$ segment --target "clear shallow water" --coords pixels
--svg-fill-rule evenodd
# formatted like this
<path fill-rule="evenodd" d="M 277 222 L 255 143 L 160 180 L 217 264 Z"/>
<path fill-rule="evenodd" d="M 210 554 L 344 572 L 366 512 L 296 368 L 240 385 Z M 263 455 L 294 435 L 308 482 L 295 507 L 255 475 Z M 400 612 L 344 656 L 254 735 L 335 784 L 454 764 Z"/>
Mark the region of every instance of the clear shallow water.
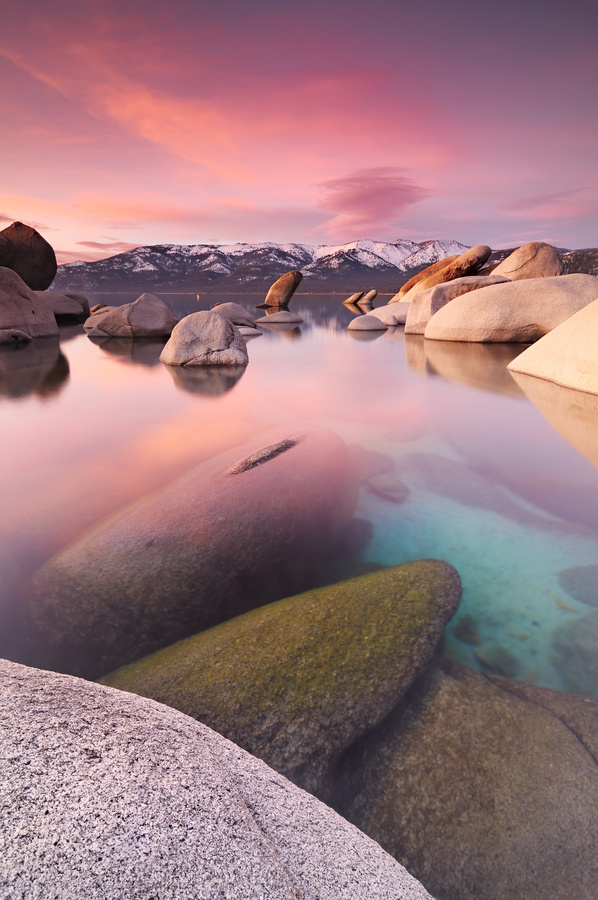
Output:
<path fill-rule="evenodd" d="M 291 308 L 306 319 L 300 329 L 269 328 L 264 336 L 248 341 L 250 365 L 232 378 L 205 372 L 185 381 L 158 360 L 162 342 L 90 341 L 79 325 L 61 329 L 60 353 L 53 342 L 21 351 L 0 352 L 0 486 L 2 505 L 0 565 L 1 655 L 24 658 L 14 603 L 26 575 L 96 522 L 130 502 L 166 484 L 204 460 L 273 426 L 309 423 L 331 428 L 346 440 L 393 457 L 395 474 L 408 488 L 407 500 L 397 503 L 362 488 L 356 514 L 373 524 L 373 538 L 361 553 L 362 560 L 393 564 L 425 557 L 445 558 L 458 568 L 465 587 L 461 608 L 447 630 L 444 653 L 475 668 L 484 668 L 480 657 L 515 677 L 548 686 L 598 695 L 598 685 L 574 683 L 552 645 L 556 631 L 596 611 L 565 592 L 557 575 L 562 569 L 598 564 L 598 470 L 583 453 L 593 444 L 592 422 L 581 424 L 565 403 L 555 428 L 523 393 L 504 367 L 522 347 L 442 344 L 404 335 L 401 328 L 367 337 L 345 330 L 353 315 L 341 305 L 342 297 L 295 295 Z M 252 308 L 261 297 L 161 295 L 178 316 L 210 306 L 217 300 L 234 300 Z M 471 616 L 479 644 L 463 641 L 463 616 Z M 137 293 L 120 297 L 91 295 L 91 302 L 129 302 Z"/>

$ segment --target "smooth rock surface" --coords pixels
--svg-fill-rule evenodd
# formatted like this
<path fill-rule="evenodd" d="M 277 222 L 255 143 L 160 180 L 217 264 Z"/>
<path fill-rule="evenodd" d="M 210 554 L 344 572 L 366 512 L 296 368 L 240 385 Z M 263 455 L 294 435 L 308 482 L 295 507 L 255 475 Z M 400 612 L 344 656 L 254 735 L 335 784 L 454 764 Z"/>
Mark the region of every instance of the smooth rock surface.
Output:
<path fill-rule="evenodd" d="M 595 299 L 583 308 L 577 311 L 517 357 L 510 363 L 508 369 L 512 372 L 544 379 L 567 388 L 598 394 L 598 355 L 595 350 L 598 345 L 598 279 L 595 279 Z M 561 281 L 568 278 L 593 278 L 594 276 L 573 275 L 559 277 Z"/>
<path fill-rule="evenodd" d="M 387 327 L 378 317 L 367 314 L 362 316 L 358 316 L 349 323 L 348 330 L 353 331 L 385 331 Z"/>
<path fill-rule="evenodd" d="M 356 304 L 364 295 L 364 291 L 360 291 L 352 294 L 346 300 L 342 301 L 344 305 L 349 305 Z"/>
<path fill-rule="evenodd" d="M 373 842 L 325 806 L 216 733 L 176 711 L 146 699 L 70 677 L 1 662 L 0 712 L 2 739 L 0 798 L 3 826 L 0 833 L 0 883 L 3 897 L 37 900 L 150 900 L 216 900 L 431 900 L 424 888 Z"/>
<path fill-rule="evenodd" d="M 384 324 L 390 327 L 405 323 L 410 305 L 409 303 L 396 302 L 390 305 L 387 305 L 373 309 L 368 312 L 368 316 L 373 316 L 377 318 Z"/>
<path fill-rule="evenodd" d="M 261 759 L 305 789 L 325 799 L 330 771 L 343 751 L 358 737 L 382 720 L 430 659 L 448 621 L 457 609 L 461 594 L 460 578 L 452 566 L 439 560 L 426 560 L 389 568 L 267 605 L 180 642 L 107 676 L 102 682 L 155 699 L 200 720 Z"/>
<path fill-rule="evenodd" d="M 517 249 L 493 269 L 493 276 L 504 276 L 513 281 L 521 279 L 551 277 L 561 275 L 563 270 L 562 260 L 556 248 L 551 245 L 541 242 L 531 242 Z"/>
<path fill-rule="evenodd" d="M 89 317 L 90 313 L 89 303 L 86 298 L 81 295 L 75 295 L 71 296 L 50 290 L 44 291 L 35 291 L 34 293 L 39 296 L 49 304 L 53 311 L 55 316 L 76 317 Z"/>
<path fill-rule="evenodd" d="M 47 301 L 34 292 L 12 268 L 0 267 L 0 344 L 15 344 L 26 343 L 36 338 L 57 336 L 59 332 L 53 312 Z"/>
<path fill-rule="evenodd" d="M 363 308 L 368 308 L 372 306 L 373 302 L 377 295 L 377 290 L 373 289 L 363 295 L 359 300 L 355 301 L 356 305 Z"/>
<path fill-rule="evenodd" d="M 254 318 L 246 308 L 239 304 L 231 302 L 217 304 L 212 310 L 227 319 L 237 326 L 245 326 L 257 330 Z"/>
<path fill-rule="evenodd" d="M 264 306 L 268 306 L 283 307 L 287 306 L 303 277 L 300 271 L 293 270 L 284 274 L 273 283 L 268 291 L 264 302 Z"/>
<path fill-rule="evenodd" d="M 160 356 L 161 361 L 170 366 L 233 366 L 246 365 L 248 361 L 247 349 L 243 337 L 232 322 L 212 310 L 194 313 L 185 317 L 173 328 L 172 333 Z"/>
<path fill-rule="evenodd" d="M 425 329 L 425 340 L 471 341 L 476 342 L 534 342 L 562 323 L 598 297 L 598 277 L 582 274 L 574 274 L 548 278 L 528 279 L 491 285 L 478 291 L 473 291 L 456 298 L 433 315 Z"/>
<path fill-rule="evenodd" d="M 598 775 L 596 749 L 598 703 L 567 695 L 570 719 L 562 720 L 562 704 L 552 704 L 555 692 L 534 688 L 544 701 L 517 695 L 520 686 L 505 679 L 490 679 L 449 662 L 435 665 L 420 679 L 383 725 L 357 743 L 341 765 L 335 806 L 411 870 L 435 897 L 457 900 L 504 900 L 514 898 L 529 900 L 579 900 L 595 896 L 598 885 L 598 815 Z"/>
<path fill-rule="evenodd" d="M 287 310 L 280 310 L 279 312 L 275 312 L 260 318 L 256 320 L 256 324 L 301 324 L 304 320 L 298 315 Z"/>
<path fill-rule="evenodd" d="M 177 322 L 170 310 L 157 296 L 145 292 L 136 301 L 116 307 L 108 306 L 102 307 L 93 312 L 83 325 L 89 337 L 123 337 L 127 338 L 144 337 L 165 337 L 170 335 Z"/>
<path fill-rule="evenodd" d="M 402 295 L 402 300 L 406 302 L 410 301 L 421 291 L 439 284 L 476 273 L 484 264 L 492 252 L 490 247 L 483 245 L 477 245 L 466 250 L 454 260 L 444 267 L 440 267 L 428 276 L 417 281 L 413 287 Z"/>
<path fill-rule="evenodd" d="M 424 334 L 427 323 L 436 312 L 452 300 L 461 295 L 497 283 L 506 282 L 510 279 L 499 276 L 478 276 L 474 275 L 454 279 L 423 290 L 413 296 L 413 300 L 410 302 L 405 322 L 405 334 Z"/>
<path fill-rule="evenodd" d="M 32 290 L 45 290 L 49 288 L 56 274 L 57 264 L 55 253 L 50 244 L 33 228 L 20 222 L 15 222 L 0 231 L 0 237 L 4 237 L 2 257 L 7 260 L 1 264 L 15 271 Z M 10 240 L 10 248 L 5 242 Z"/>
<path fill-rule="evenodd" d="M 250 609 L 304 590 L 315 570 L 333 550 L 353 512 L 357 495 L 356 472 L 346 444 L 332 431 L 308 427 L 296 433 L 277 429 L 212 459 L 175 484 L 108 519 L 39 569 L 26 613 L 36 664 L 96 677 L 166 645 Z"/>
<path fill-rule="evenodd" d="M 452 255 L 439 260 L 417 273 L 409 279 L 391 299 L 389 303 L 397 302 L 403 298 L 405 294 L 409 292 L 416 284 L 443 269 L 445 269 L 453 262 L 458 259 L 458 255 Z"/>

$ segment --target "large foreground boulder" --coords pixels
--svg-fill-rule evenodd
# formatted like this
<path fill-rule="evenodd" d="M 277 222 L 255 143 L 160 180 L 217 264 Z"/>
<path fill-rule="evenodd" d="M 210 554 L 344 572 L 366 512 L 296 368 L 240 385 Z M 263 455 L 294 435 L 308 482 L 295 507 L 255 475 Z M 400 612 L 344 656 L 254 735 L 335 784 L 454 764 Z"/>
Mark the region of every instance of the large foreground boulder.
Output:
<path fill-rule="evenodd" d="M 531 342 L 537 340 L 580 310 L 598 297 L 598 277 L 582 274 L 574 274 L 547 278 L 528 279 L 491 285 L 479 290 L 475 290 L 456 298 L 433 315 L 425 329 L 425 339 L 436 340 L 486 342 Z"/>
<path fill-rule="evenodd" d="M 303 277 L 301 271 L 292 270 L 279 277 L 270 287 L 267 293 L 263 306 L 286 307 L 300 283 Z"/>
<path fill-rule="evenodd" d="M 15 222 L 0 231 L 0 236 L 3 240 L 0 249 L 0 262 L 2 266 L 8 267 L 15 271 L 32 290 L 46 290 L 51 284 L 56 274 L 57 264 L 55 253 L 50 244 L 33 228 L 20 222 Z"/>
<path fill-rule="evenodd" d="M 496 276 L 503 276 L 512 281 L 521 279 L 551 277 L 559 275 L 563 272 L 562 260 L 556 248 L 551 245 L 541 242 L 531 242 L 517 249 L 495 267 L 492 274 Z"/>
<path fill-rule="evenodd" d="M 429 670 L 381 727 L 363 739 L 347 754 L 339 778 L 335 806 L 412 871 L 434 896 L 454 900 L 505 900 L 512 897 L 528 900 L 579 900 L 596 896 L 598 885 L 598 703 L 537 688 L 521 696 L 518 684 L 497 678 L 495 683 L 465 667 L 445 662 Z"/>
<path fill-rule="evenodd" d="M 0 267 L 0 344 L 13 344 L 26 343 L 36 338 L 58 336 L 59 330 L 52 309 L 45 299 L 34 292 L 15 271 L 6 267 Z"/>
<path fill-rule="evenodd" d="M 129 338 L 144 337 L 165 337 L 170 335 L 177 322 L 177 320 L 166 305 L 159 298 L 152 294 L 144 293 L 136 301 L 116 307 L 106 306 L 96 309 L 85 323 L 84 327 L 89 337 L 125 337 Z"/>
<path fill-rule="evenodd" d="M 476 273 L 484 264 L 492 252 L 490 247 L 483 245 L 478 245 L 468 249 L 447 265 L 439 268 L 424 278 L 418 280 L 411 289 L 405 292 L 401 298 L 404 302 L 409 302 L 421 291 L 439 284 Z"/>
<path fill-rule="evenodd" d="M 454 279 L 423 290 L 416 294 L 410 302 L 405 322 L 405 334 L 424 334 L 426 326 L 430 319 L 438 310 L 457 297 L 474 290 L 480 289 L 496 283 L 507 282 L 509 279 L 499 276 L 479 276 L 473 275 Z"/>
<path fill-rule="evenodd" d="M 180 642 L 103 678 L 104 683 L 156 699 L 193 716 L 253 753 L 300 786 L 325 799 L 329 775 L 343 750 L 384 718 L 428 662 L 461 598 L 461 583 L 455 568 L 439 560 L 424 560 L 393 567 L 285 599 L 253 611 Z"/>
<path fill-rule="evenodd" d="M 596 279 L 596 299 L 577 312 L 513 360 L 508 367 L 510 371 L 543 379 L 570 388 L 598 395 L 598 355 L 596 351 L 598 344 L 598 279 Z M 561 276 L 561 280 L 565 278 L 580 277 L 591 278 L 595 276 Z"/>
<path fill-rule="evenodd" d="M 260 605 L 300 592 L 308 586 L 311 575 L 333 550 L 353 512 L 357 496 L 356 473 L 347 446 L 337 435 L 327 430 L 308 427 L 298 432 L 278 431 L 261 436 L 196 468 L 187 477 L 102 524 L 39 569 L 28 608 L 28 630 L 38 638 L 34 659 L 42 665 L 96 677 L 177 640 Z"/>
<path fill-rule="evenodd" d="M 216 733 L 176 711 L 152 701 L 70 677 L 1 662 L 0 721 L 2 736 L 0 803 L 3 826 L 0 833 L 0 883 L 4 898 L 59 898 L 63 900 L 117 900 L 154 897 L 163 900 L 240 900 L 431 900 L 425 889 L 385 852 L 337 814 Z"/>
<path fill-rule="evenodd" d="M 248 355 L 245 341 L 236 326 L 227 318 L 213 310 L 194 313 L 185 317 L 173 328 L 172 333 L 161 354 L 160 358 L 163 363 L 173 366 L 245 366 L 248 362 Z"/>

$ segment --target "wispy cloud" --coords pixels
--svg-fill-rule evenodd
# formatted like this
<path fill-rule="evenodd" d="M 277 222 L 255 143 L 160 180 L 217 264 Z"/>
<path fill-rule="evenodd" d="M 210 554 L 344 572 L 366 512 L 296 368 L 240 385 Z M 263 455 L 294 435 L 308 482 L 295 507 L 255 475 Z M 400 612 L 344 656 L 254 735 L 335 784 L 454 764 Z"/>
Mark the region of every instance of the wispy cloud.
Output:
<path fill-rule="evenodd" d="M 372 236 L 386 234 L 406 210 L 430 194 L 428 190 L 417 184 L 400 169 L 393 167 L 375 167 L 356 171 L 345 176 L 325 181 L 320 185 L 325 195 L 318 204 L 319 209 L 335 213 L 334 217 L 319 226 L 319 230 L 331 235 L 355 234 Z"/>

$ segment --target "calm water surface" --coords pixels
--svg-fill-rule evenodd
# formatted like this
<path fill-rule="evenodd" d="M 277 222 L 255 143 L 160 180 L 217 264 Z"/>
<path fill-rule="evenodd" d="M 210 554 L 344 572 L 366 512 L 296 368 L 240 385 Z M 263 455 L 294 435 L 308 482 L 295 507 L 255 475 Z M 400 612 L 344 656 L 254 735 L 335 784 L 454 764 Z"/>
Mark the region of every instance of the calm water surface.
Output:
<path fill-rule="evenodd" d="M 447 630 L 444 653 L 480 670 L 489 665 L 522 680 L 598 696 L 590 665 L 581 678 L 569 661 L 589 652 L 596 670 L 598 647 L 587 646 L 598 603 L 593 587 L 572 597 L 559 572 L 598 564 L 598 430 L 592 409 L 574 409 L 569 398 L 540 397 L 532 403 L 504 368 L 522 346 L 447 344 L 404 335 L 402 327 L 364 337 L 345 328 L 354 315 L 340 304 L 343 297 L 295 295 L 291 307 L 306 320 L 298 329 L 269 328 L 263 336 L 248 340 L 249 364 L 237 380 L 208 370 L 186 377 L 158 362 L 162 342 L 113 340 L 100 344 L 89 341 L 80 325 L 61 328 L 60 352 L 52 340 L 21 350 L 0 351 L 0 489 L 2 500 L 0 567 L 0 655 L 28 662 L 19 623 L 18 598 L 29 573 L 103 517 L 181 475 L 200 462 L 274 426 L 310 423 L 332 429 L 348 441 L 393 457 L 397 477 L 408 487 L 408 498 L 399 503 L 362 488 L 356 515 L 373 523 L 373 538 L 359 553 L 362 560 L 390 564 L 436 556 L 456 565 L 465 588 L 460 610 Z M 160 294 L 178 316 L 211 306 L 217 297 Z M 127 303 L 138 293 L 120 296 L 89 295 L 92 302 Z M 225 296 L 252 309 L 259 296 Z"/>

